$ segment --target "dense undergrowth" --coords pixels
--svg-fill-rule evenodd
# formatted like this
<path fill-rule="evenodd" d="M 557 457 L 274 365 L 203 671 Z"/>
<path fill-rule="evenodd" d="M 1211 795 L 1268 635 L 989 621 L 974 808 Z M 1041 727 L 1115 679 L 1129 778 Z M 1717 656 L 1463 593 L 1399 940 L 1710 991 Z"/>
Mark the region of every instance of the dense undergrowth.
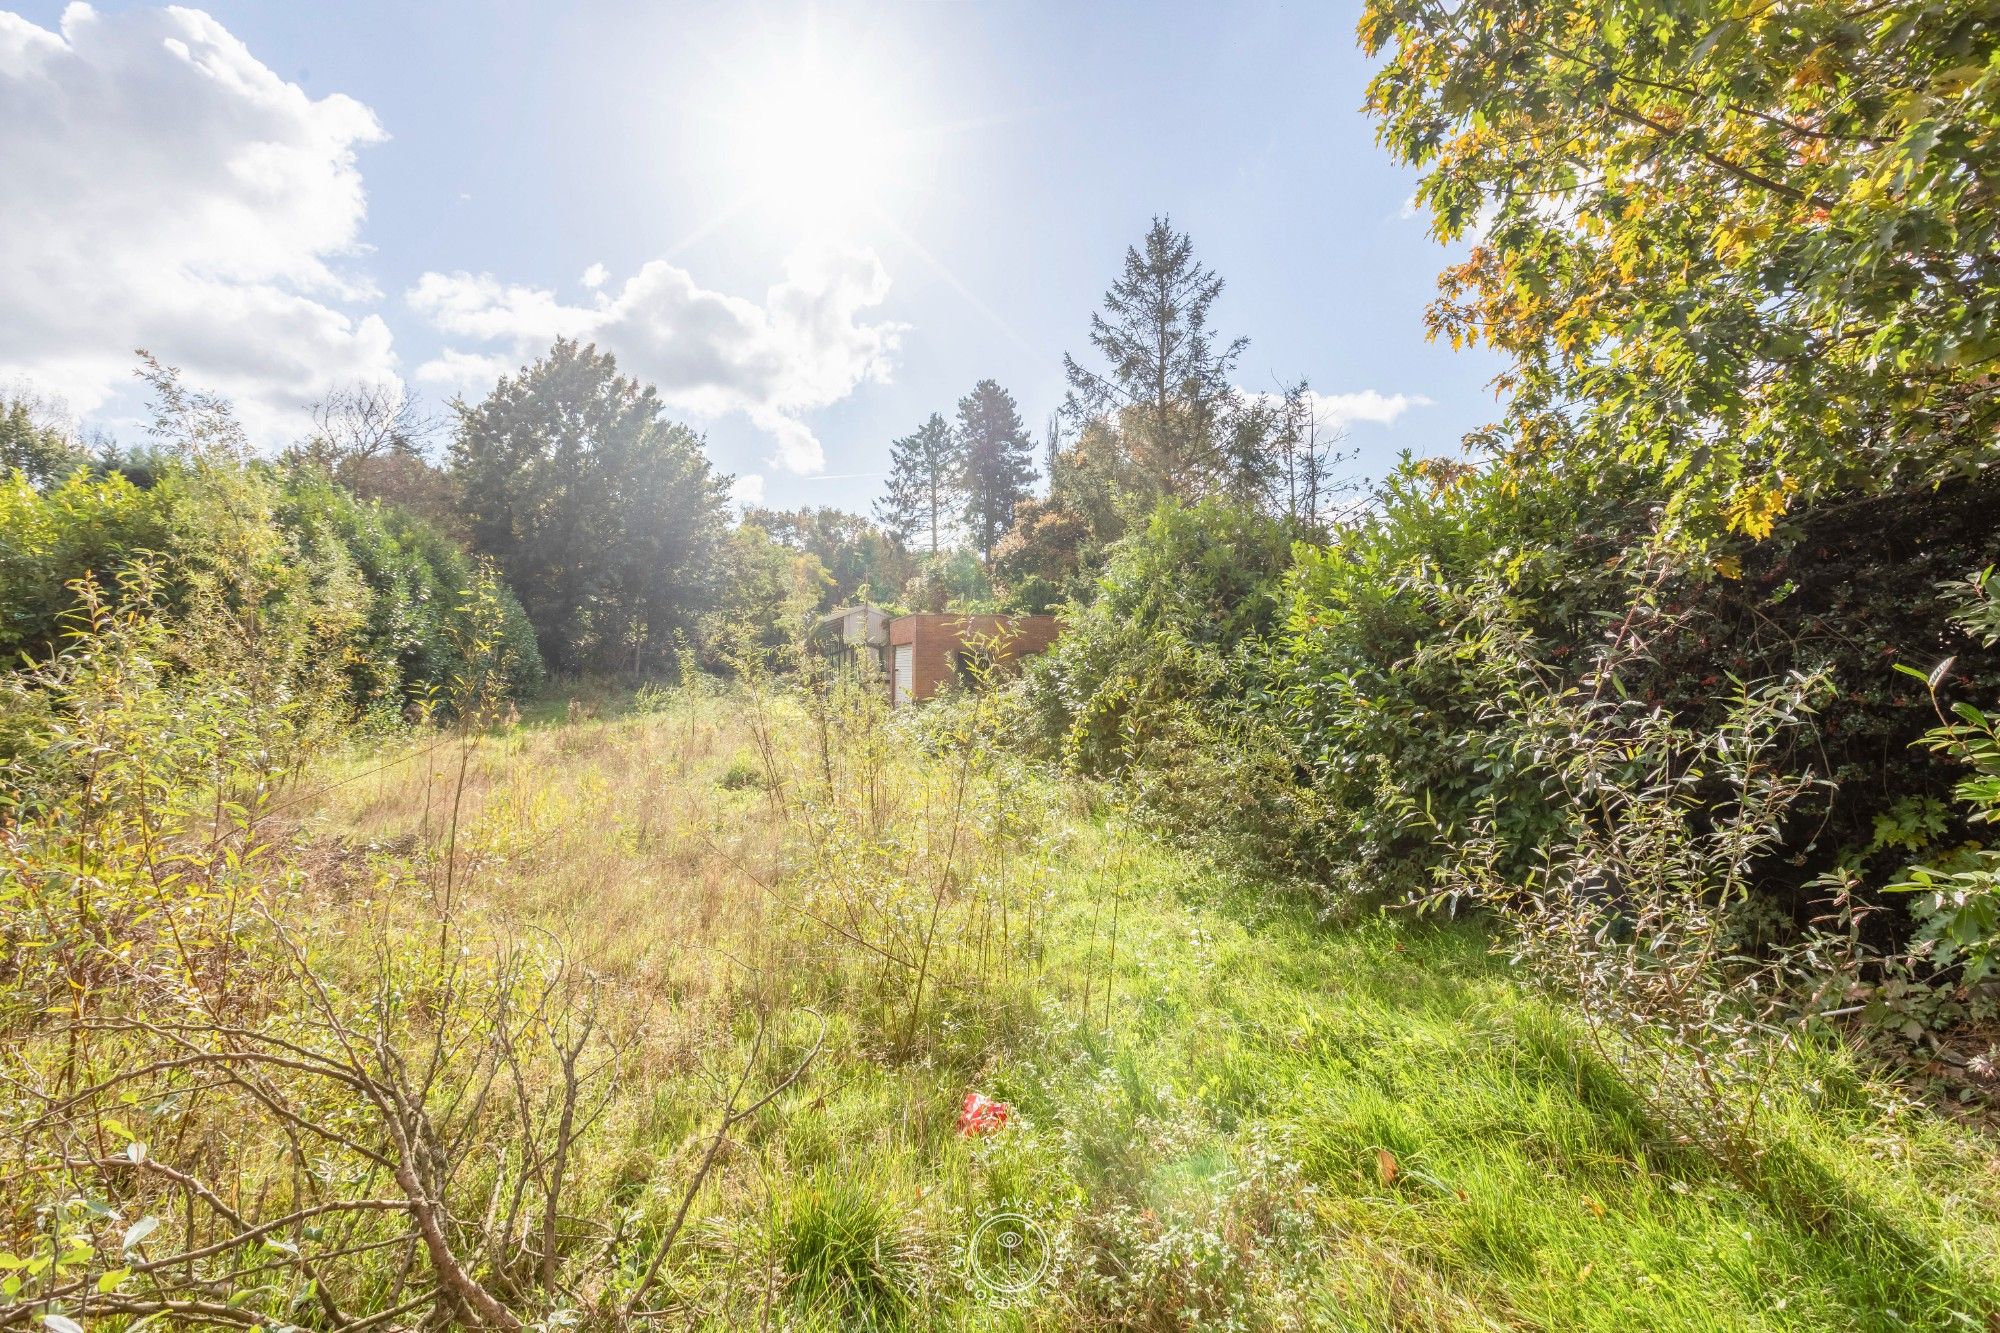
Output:
<path fill-rule="evenodd" d="M 1429 315 L 1437 334 L 1502 352 L 1501 417 L 1458 459 L 1409 459 L 1345 508 L 1303 383 L 1273 397 L 1236 387 L 1242 343 L 1209 327 L 1221 281 L 1162 216 L 1108 294 L 1049 440 L 1047 494 L 1028 497 L 1028 436 L 997 384 L 897 447 L 887 535 L 852 514 L 754 511 L 735 525 L 699 441 L 605 353 L 564 340 L 458 416 L 444 467 L 399 387 L 336 394 L 282 460 L 259 460 L 226 405 L 146 355 L 156 449 L 85 448 L 14 404 L 0 422 L 0 650 L 22 655 L 0 703 L 0 1327 L 506 1328 L 1992 1328 L 2000 1325 L 2000 1185 L 1990 1119 L 2000 1083 L 2000 623 L 1992 169 L 2000 143 L 2000 52 L 1970 6 L 1872 6 L 1373 0 L 1361 38 L 1382 61 L 1369 102 L 1440 238 L 1470 243 Z M 1061 609 L 1061 639 L 1023 672 L 905 712 L 808 649 L 813 615 L 863 591 L 914 607 Z M 561 672 L 623 672 L 642 689 L 532 700 L 545 661 Z"/>
<path fill-rule="evenodd" d="M 40 940 L 7 977 L 7 1304 L 0 1319 L 325 1327 L 460 1323 L 802 1328 L 1976 1327 L 1999 1311 L 2000 1190 L 1980 1135 L 1906 1101 L 1833 1042 L 1806 1039 L 1774 1053 L 1762 1086 L 1756 1173 L 1741 1179 L 1661 1123 L 1569 1007 L 1523 989 L 1476 925 L 1371 916 L 1329 925 L 1312 903 L 1174 851 L 991 743 L 1007 705 L 995 695 L 892 719 L 868 693 L 803 694 L 754 684 L 558 701 L 491 729 L 419 736 L 338 759 L 233 816 L 220 858 L 192 854 L 214 834 L 205 802 L 136 818 L 153 851 L 93 824 L 94 898 L 78 921 L 49 931 L 78 825 L 13 840 L 12 938 Z M 968 1138 L 954 1122 L 968 1090 L 1012 1104 L 1005 1127 Z M 154 911 L 154 873 L 175 877 L 176 905 Z M 1021 1247 L 992 1247 L 993 1217 Z"/>

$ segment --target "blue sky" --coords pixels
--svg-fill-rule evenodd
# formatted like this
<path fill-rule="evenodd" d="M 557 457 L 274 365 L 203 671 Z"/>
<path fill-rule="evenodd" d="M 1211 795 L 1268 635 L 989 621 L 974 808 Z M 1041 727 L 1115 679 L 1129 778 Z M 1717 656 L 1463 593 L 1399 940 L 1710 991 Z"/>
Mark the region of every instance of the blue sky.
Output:
<path fill-rule="evenodd" d="M 139 342 L 239 399 L 256 435 L 275 446 L 299 428 L 299 408 L 331 382 L 394 375 L 433 399 L 470 390 L 560 330 L 592 336 L 665 388 L 727 472 L 758 476 L 767 503 L 867 506 L 893 439 L 988 376 L 1013 390 L 1036 431 L 1062 396 L 1061 353 L 1084 350 L 1089 313 L 1153 213 L 1169 213 L 1228 284 L 1216 322 L 1252 339 L 1238 378 L 1252 389 L 1306 376 L 1374 473 L 1402 449 L 1440 454 L 1494 414 L 1490 360 L 1426 342 L 1422 315 L 1447 254 L 1405 210 L 1413 180 L 1374 145 L 1351 5 L 1038 4 L 994 2 L 886 5 L 211 3 L 202 18 L 128 5 L 17 4 L 0 22 L 0 170 L 29 201 L 0 227 L 0 283 L 25 294 L 0 334 L 0 382 L 38 384 L 123 436 L 136 430 L 124 354 Z"/>

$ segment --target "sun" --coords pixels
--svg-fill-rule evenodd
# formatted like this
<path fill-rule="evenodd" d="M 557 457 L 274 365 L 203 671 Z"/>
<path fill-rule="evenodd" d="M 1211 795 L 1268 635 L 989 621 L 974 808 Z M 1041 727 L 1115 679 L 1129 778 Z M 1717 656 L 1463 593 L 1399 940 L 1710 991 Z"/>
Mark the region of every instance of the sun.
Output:
<path fill-rule="evenodd" d="M 734 104 L 722 117 L 730 171 L 763 210 L 781 210 L 815 230 L 825 231 L 887 208 L 908 177 L 907 135 L 884 83 L 870 77 L 852 53 L 830 53 L 813 41 L 799 51 L 768 55 L 732 80 Z"/>

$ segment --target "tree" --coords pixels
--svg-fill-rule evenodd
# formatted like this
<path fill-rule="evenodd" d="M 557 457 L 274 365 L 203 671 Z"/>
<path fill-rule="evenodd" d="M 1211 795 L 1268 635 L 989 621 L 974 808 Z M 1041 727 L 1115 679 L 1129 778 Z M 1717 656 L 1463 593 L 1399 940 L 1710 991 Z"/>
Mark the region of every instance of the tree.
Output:
<path fill-rule="evenodd" d="M 399 383 L 354 383 L 336 388 L 310 409 L 315 429 L 297 452 L 306 461 L 338 477 L 342 469 L 393 455 L 422 455 L 429 440 L 437 433 L 438 425 Z"/>
<path fill-rule="evenodd" d="M 984 563 L 990 565 L 996 543 L 1011 524 L 1016 506 L 1026 497 L 1034 474 L 1031 459 L 1033 445 L 1012 396 L 991 379 L 983 380 L 959 401 L 957 430 L 960 452 L 964 519 Z"/>
<path fill-rule="evenodd" d="M 385 500 L 448 531 L 456 531 L 457 505 L 450 478 L 427 457 L 442 424 L 398 383 L 354 383 L 336 388 L 311 408 L 315 430 L 287 456 L 323 472 L 360 498 Z"/>
<path fill-rule="evenodd" d="M 773 540 L 795 552 L 815 556 L 829 578 L 819 608 L 825 610 L 857 600 L 892 601 L 917 570 L 911 555 L 889 535 L 863 516 L 824 506 L 786 511 L 755 507 L 744 511 L 742 524 L 761 528 Z"/>
<path fill-rule="evenodd" d="M 89 461 L 88 452 L 62 429 L 37 419 L 36 404 L 17 396 L 0 403 L 0 475 L 17 470 L 25 475 L 29 483 L 39 488 L 59 481 Z"/>
<path fill-rule="evenodd" d="M 2000 424 L 2000 142 L 2000 70 L 1992 18 L 1981 6 L 1906 0 L 1804 0 L 1779 6 L 1663 0 L 1464 0 L 1370 0 L 1360 33 L 1371 54 L 1389 53 L 1368 92 L 1385 144 L 1424 173 L 1417 192 L 1441 239 L 1473 238 L 1471 257 L 1445 274 L 1431 320 L 1434 335 L 1493 346 L 1512 358 L 1506 419 L 1481 439 L 1501 456 L 1623 461 L 1656 470 L 1668 488 L 1667 525 L 1697 543 L 1768 535 L 1784 514 L 1822 496 L 1913 490 L 1993 462 Z"/>
<path fill-rule="evenodd" d="M 1033 580 L 1066 590 L 1080 569 L 1083 551 L 1092 544 L 1092 536 L 1086 518 L 1054 496 L 1046 498 L 1029 499 L 1017 506 L 1014 523 L 995 547 L 993 563 L 994 577 L 1011 587 Z"/>
<path fill-rule="evenodd" d="M 798 645 L 828 581 L 828 573 L 815 556 L 776 539 L 748 515 L 726 535 L 720 563 L 721 575 L 714 609 L 704 617 L 701 636 L 703 661 L 711 668 L 731 673 L 771 670 L 784 664 L 789 651 Z"/>
<path fill-rule="evenodd" d="M 692 633 L 714 598 L 726 525 L 725 484 L 711 470 L 696 434 L 664 419 L 655 390 L 619 376 L 613 356 L 561 338 L 544 358 L 499 382 L 483 403 L 457 406 L 459 421 L 450 452 L 473 545 L 498 561 L 526 611 L 546 661 L 564 671 L 625 666 L 644 670 L 648 654 L 664 654 L 677 632 Z"/>
<path fill-rule="evenodd" d="M 1334 497 L 1354 491 L 1355 482 L 1335 477 L 1335 470 L 1353 459 L 1352 452 L 1340 448 L 1345 433 L 1322 422 L 1314 393 L 1302 381 L 1276 396 L 1266 395 L 1260 401 L 1265 451 L 1269 459 L 1268 494 L 1270 510 L 1286 519 L 1295 531 L 1319 540 L 1334 517 Z"/>
<path fill-rule="evenodd" d="M 170 457 L 196 461 L 219 462 L 243 461 L 252 455 L 248 439 L 228 400 L 213 391 L 189 387 L 183 382 L 179 368 L 163 364 L 154 354 L 143 348 L 135 352 L 141 364 L 133 373 L 152 390 L 151 419 L 148 430 Z"/>
<path fill-rule="evenodd" d="M 1125 445 L 1160 494 L 1189 500 L 1209 493 L 1230 469 L 1227 455 L 1240 397 L 1230 378 L 1247 338 L 1221 343 L 1210 325 L 1210 310 L 1224 288 L 1222 279 L 1196 262 L 1188 235 L 1174 231 L 1169 218 L 1155 217 L 1141 247 L 1128 249 L 1120 277 L 1105 295 L 1103 312 L 1092 316 L 1090 341 L 1109 365 L 1103 372 L 1089 370 L 1068 354 L 1063 358 L 1070 387 L 1064 409 L 1075 420 L 1102 418 L 1115 421 Z"/>
<path fill-rule="evenodd" d="M 907 544 L 919 536 L 927 536 L 929 554 L 938 554 L 962 497 L 962 458 L 960 442 L 941 415 L 934 413 L 916 432 L 892 442 L 891 469 L 884 498 L 876 504 L 876 514 L 886 528 Z"/>

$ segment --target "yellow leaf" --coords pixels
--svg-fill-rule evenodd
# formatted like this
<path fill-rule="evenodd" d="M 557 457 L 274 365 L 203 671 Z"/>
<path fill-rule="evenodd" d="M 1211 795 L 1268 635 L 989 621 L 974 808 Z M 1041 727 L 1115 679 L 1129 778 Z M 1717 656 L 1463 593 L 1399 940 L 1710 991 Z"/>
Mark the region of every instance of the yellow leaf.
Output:
<path fill-rule="evenodd" d="M 1756 539 L 1766 538 L 1774 531 L 1776 519 L 1785 511 L 1789 495 L 1795 488 L 1795 483 L 1784 481 L 1774 486 L 1752 485 L 1739 492 L 1731 502 L 1728 514 L 1729 527 Z"/>

